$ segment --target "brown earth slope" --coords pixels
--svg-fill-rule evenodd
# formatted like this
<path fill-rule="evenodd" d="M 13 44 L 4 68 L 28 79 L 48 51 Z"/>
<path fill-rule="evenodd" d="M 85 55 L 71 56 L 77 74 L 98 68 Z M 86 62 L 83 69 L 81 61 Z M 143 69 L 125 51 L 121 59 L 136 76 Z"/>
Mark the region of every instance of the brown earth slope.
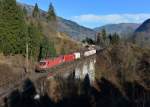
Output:
<path fill-rule="evenodd" d="M 150 50 L 148 49 L 142 49 L 133 45 L 129 44 L 121 44 L 119 45 L 113 46 L 100 53 L 97 57 L 97 62 L 96 69 L 97 77 L 99 80 L 102 76 L 103 77 L 112 82 L 122 89 L 124 82 L 132 82 L 130 83 L 136 82 L 138 83 L 147 89 L 150 89 L 150 84 L 149 86 L 150 80 Z"/>

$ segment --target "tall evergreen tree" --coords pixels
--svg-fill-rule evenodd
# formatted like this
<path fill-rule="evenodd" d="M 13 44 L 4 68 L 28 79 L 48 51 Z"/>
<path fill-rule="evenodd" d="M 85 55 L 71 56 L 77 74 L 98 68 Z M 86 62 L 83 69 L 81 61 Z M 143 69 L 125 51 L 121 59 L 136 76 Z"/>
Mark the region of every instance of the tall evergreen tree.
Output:
<path fill-rule="evenodd" d="M 52 4 L 53 3 L 50 3 L 48 12 L 48 16 L 47 17 L 48 21 L 56 21 L 56 15 L 54 7 Z"/>
<path fill-rule="evenodd" d="M 101 41 L 101 33 L 99 33 L 101 32 L 97 33 L 96 38 L 96 44 L 99 45 L 100 45 Z"/>
<path fill-rule="evenodd" d="M 2 8 L 3 4 L 2 5 L 2 0 L 0 0 L 0 16 L 2 12 Z"/>
<path fill-rule="evenodd" d="M 41 43 L 40 50 L 39 59 L 41 59 L 49 57 L 55 57 L 56 55 L 56 51 L 54 45 L 55 44 L 48 39 L 49 38 L 44 37 Z"/>
<path fill-rule="evenodd" d="M 27 12 L 26 7 L 23 7 L 23 12 L 25 16 L 27 16 Z"/>
<path fill-rule="evenodd" d="M 34 8 L 33 11 L 32 16 L 35 18 L 40 18 L 40 12 L 38 6 L 38 4 L 36 3 Z"/>
<path fill-rule="evenodd" d="M 38 55 L 38 53 L 41 41 L 42 38 L 41 33 L 37 27 L 36 27 L 32 24 L 28 26 L 28 32 L 27 36 L 28 34 L 27 41 L 27 42 L 29 46 L 29 56 L 36 58 Z"/>
<path fill-rule="evenodd" d="M 113 44 L 118 44 L 120 40 L 120 39 L 119 35 L 116 33 L 114 33 L 111 37 L 110 43 Z"/>
<path fill-rule="evenodd" d="M 111 43 L 112 39 L 112 35 L 110 34 L 108 35 L 109 41 L 109 45 Z"/>
<path fill-rule="evenodd" d="M 1 50 L 6 54 L 10 54 L 11 52 L 11 54 L 22 53 L 24 50 L 24 44 L 25 46 L 24 40 L 26 29 L 25 23 L 22 10 L 19 6 L 17 6 L 16 0 L 1 0 L 2 6 L 0 6 L 1 10 L 0 23 L 0 41 L 1 39 L 0 46 Z"/>
<path fill-rule="evenodd" d="M 2 21 L 3 23 L 2 16 L 2 10 L 3 6 L 2 8 L 3 5 L 1 0 L 0 1 L 0 31 L 2 31 Z M 1 42 L 2 44 L 2 38 L 3 40 L 1 33 L 0 34 L 0 52 L 2 52 L 2 47 Z"/>
<path fill-rule="evenodd" d="M 106 38 L 107 34 L 106 36 L 106 30 L 104 29 L 103 28 L 101 34 L 104 41 L 106 41 L 107 37 Z"/>
<path fill-rule="evenodd" d="M 49 24 L 51 24 L 52 27 L 50 28 L 54 31 L 57 31 L 57 18 L 54 7 L 52 4 L 53 3 L 50 3 L 47 15 L 47 20 Z"/>

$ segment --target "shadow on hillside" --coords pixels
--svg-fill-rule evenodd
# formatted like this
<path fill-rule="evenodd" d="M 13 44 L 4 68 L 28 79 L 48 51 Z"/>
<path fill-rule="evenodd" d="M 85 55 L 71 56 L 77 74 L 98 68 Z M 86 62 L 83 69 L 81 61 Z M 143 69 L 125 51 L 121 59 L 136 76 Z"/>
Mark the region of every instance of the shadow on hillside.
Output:
<path fill-rule="evenodd" d="M 145 91 L 143 87 L 135 83 L 133 88 L 133 84 L 129 83 L 128 82 L 125 86 L 126 88 L 125 90 L 126 96 L 123 95 L 118 88 L 109 81 L 103 78 L 100 80 L 102 81 L 97 84 L 100 86 L 101 90 L 100 92 L 98 91 L 94 88 L 90 86 L 90 83 L 88 74 L 82 83 L 82 90 L 85 92 L 79 95 L 75 94 L 71 94 L 69 95 L 71 96 L 67 97 L 62 96 L 62 100 L 57 103 L 53 102 L 48 95 L 49 94 L 45 94 L 45 95 L 40 97 L 40 99 L 36 100 L 35 101 L 34 97 L 36 94 L 36 90 L 32 81 L 28 80 L 26 80 L 23 86 L 23 92 L 21 92 L 18 90 L 13 91 L 9 97 L 7 98 L 9 99 L 5 99 L 5 107 L 137 107 L 135 106 L 142 107 L 146 107 L 150 106 L 149 97 L 150 97 L 150 93 Z M 69 90 L 78 91 L 72 88 L 74 88 L 75 87 L 70 84 L 75 85 L 75 83 L 69 83 L 67 88 L 69 88 Z M 72 80 L 68 80 L 66 81 L 73 82 Z M 143 94 L 140 94 L 144 92 L 144 96 Z M 134 94 L 134 99 L 133 96 L 133 92 Z M 74 78 L 69 78 L 72 79 Z M 78 92 L 73 92 L 76 93 Z"/>
<path fill-rule="evenodd" d="M 36 107 L 38 103 L 38 101 L 34 100 L 34 96 L 36 95 L 36 90 L 33 83 L 29 79 L 25 80 L 25 81 L 23 85 L 22 91 L 16 90 L 11 93 L 7 99 L 5 99 L 6 106 L 4 107 L 34 107 L 34 106 Z"/>
<path fill-rule="evenodd" d="M 132 106 L 145 107 L 150 107 L 150 91 L 146 90 L 143 86 L 135 82 L 133 83 L 127 83 L 124 85 L 126 94 L 130 100 L 130 101 L 132 104 Z"/>

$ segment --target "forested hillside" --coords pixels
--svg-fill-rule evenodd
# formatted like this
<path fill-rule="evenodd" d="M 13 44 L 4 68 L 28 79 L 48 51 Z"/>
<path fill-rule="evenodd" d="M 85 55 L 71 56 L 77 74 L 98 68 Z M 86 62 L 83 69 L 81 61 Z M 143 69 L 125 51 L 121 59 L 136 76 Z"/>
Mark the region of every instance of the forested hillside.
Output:
<path fill-rule="evenodd" d="M 37 4 L 36 3 L 31 13 L 33 13 L 29 16 L 25 7 L 22 7 L 16 3 L 16 0 L 1 0 L 0 3 L 0 52 L 1 52 L 5 55 L 10 55 L 21 54 L 25 56 L 28 47 L 29 57 L 33 59 L 39 59 L 47 57 L 53 57 L 57 55 L 62 53 L 66 53 L 70 51 L 72 51 L 78 48 L 78 44 L 73 40 L 68 37 L 65 33 L 58 32 L 57 29 L 57 20 L 53 5 L 51 3 L 49 6 L 48 12 L 45 19 L 42 18 L 40 13 L 40 9 L 39 9 Z M 67 48 L 63 49 L 65 48 L 63 47 L 69 47 Z"/>
<path fill-rule="evenodd" d="M 68 34 L 68 36 L 76 40 L 80 40 L 81 41 L 87 37 L 90 38 L 95 39 L 96 31 L 95 31 L 92 29 L 82 26 L 77 23 L 70 20 L 65 19 L 59 16 L 57 16 L 57 22 L 58 20 L 57 26 L 58 24 L 57 28 L 58 26 L 57 30 L 61 32 L 63 32 L 67 34 Z M 18 3 L 18 5 L 22 6 L 20 7 L 25 7 L 27 11 L 27 13 L 29 16 L 32 15 L 32 12 L 34 8 L 33 6 L 25 4 L 22 4 Z M 41 19 L 44 20 L 46 17 L 47 12 L 43 10 L 39 9 L 41 15 Z"/>

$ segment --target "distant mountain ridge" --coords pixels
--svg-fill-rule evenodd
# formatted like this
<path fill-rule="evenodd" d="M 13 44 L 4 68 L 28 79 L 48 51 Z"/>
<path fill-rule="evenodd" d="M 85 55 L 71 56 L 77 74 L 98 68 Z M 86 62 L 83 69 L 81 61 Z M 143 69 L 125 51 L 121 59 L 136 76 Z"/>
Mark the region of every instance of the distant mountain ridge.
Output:
<path fill-rule="evenodd" d="M 119 24 L 111 24 L 105 25 L 101 27 L 94 28 L 95 31 L 98 32 L 99 32 L 103 29 L 104 29 L 108 32 L 106 33 L 111 33 L 111 34 L 116 32 L 117 33 L 121 35 L 122 36 L 127 36 L 127 37 L 134 33 L 134 32 L 140 25 L 141 24 L 133 23 L 121 23 Z"/>
<path fill-rule="evenodd" d="M 140 26 L 135 30 L 133 39 L 134 39 L 135 42 L 142 47 L 146 47 L 144 46 L 149 47 L 150 47 L 150 19 L 147 20 Z"/>
<path fill-rule="evenodd" d="M 80 25 L 75 22 L 71 21 L 72 20 L 67 20 L 63 18 L 59 17 L 57 17 L 58 23 L 58 31 L 66 33 L 72 38 L 76 40 L 80 40 L 80 41 L 86 38 L 87 37 L 94 39 L 95 39 L 96 31 L 94 31 L 94 30 Z M 25 4 L 20 4 L 20 3 L 18 4 L 22 6 L 20 7 L 25 7 L 27 11 L 28 15 L 32 15 L 32 13 L 34 6 L 29 5 Z M 46 11 L 40 10 L 40 12 L 42 17 L 40 18 L 44 18 L 45 17 L 47 13 Z"/>
<path fill-rule="evenodd" d="M 145 32 L 150 33 L 150 19 L 147 19 L 147 20 L 142 23 L 144 24 L 140 24 L 142 25 L 138 27 L 135 32 Z"/>
<path fill-rule="evenodd" d="M 60 16 L 58 19 L 58 27 L 59 31 L 68 33 L 68 34 L 72 36 L 72 38 L 76 39 L 77 40 L 82 40 L 86 38 L 86 37 L 90 38 L 95 39 L 96 32 L 93 30 L 89 28 L 87 28 L 78 24 L 75 22 L 61 18 Z"/>

